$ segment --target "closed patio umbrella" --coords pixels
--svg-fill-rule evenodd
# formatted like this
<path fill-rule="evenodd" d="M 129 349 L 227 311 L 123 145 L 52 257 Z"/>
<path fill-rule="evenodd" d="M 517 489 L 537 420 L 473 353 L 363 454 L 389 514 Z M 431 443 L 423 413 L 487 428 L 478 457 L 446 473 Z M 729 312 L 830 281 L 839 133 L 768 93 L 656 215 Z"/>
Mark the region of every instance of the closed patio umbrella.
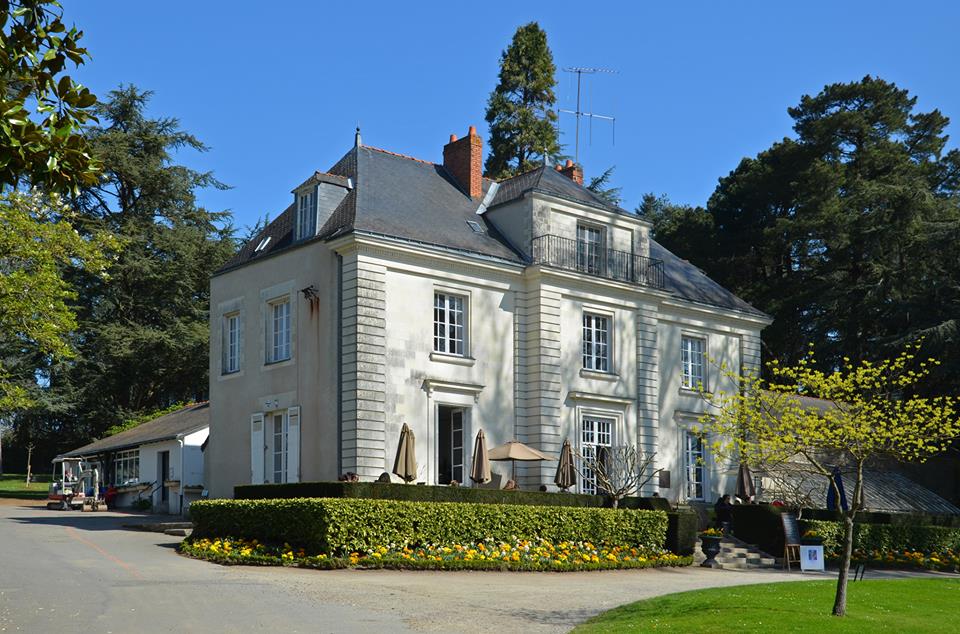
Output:
<path fill-rule="evenodd" d="M 838 506 L 837 494 L 832 484 L 828 483 L 827 500 L 827 509 L 834 511 L 839 510 L 846 511 L 849 509 L 846 497 L 840 468 L 835 466 L 832 472 L 832 476 L 836 483 L 840 498 Z"/>
<path fill-rule="evenodd" d="M 486 483 L 492 479 L 490 466 L 484 433 L 482 429 L 478 431 L 475 441 L 473 456 L 470 475 L 471 480 L 479 484 Z"/>
<path fill-rule="evenodd" d="M 515 473 L 516 461 L 547 461 L 556 459 L 543 453 L 516 440 L 513 440 L 490 450 L 488 459 L 492 461 L 504 461 L 508 460 L 513 461 L 513 479 L 515 480 Z"/>
<path fill-rule="evenodd" d="M 394 466 L 392 472 L 406 482 L 412 482 L 417 476 L 417 466 L 415 454 L 415 437 L 413 432 L 405 422 L 401 430 Z"/>
<path fill-rule="evenodd" d="M 572 448 L 569 439 L 565 439 L 561 451 L 557 471 L 553 482 L 562 490 L 568 489 L 576 484 L 576 472 Z"/>
<path fill-rule="evenodd" d="M 736 496 L 742 500 L 747 501 L 756 496 L 756 492 L 751 471 L 746 463 L 741 462 L 739 468 L 736 486 Z"/>

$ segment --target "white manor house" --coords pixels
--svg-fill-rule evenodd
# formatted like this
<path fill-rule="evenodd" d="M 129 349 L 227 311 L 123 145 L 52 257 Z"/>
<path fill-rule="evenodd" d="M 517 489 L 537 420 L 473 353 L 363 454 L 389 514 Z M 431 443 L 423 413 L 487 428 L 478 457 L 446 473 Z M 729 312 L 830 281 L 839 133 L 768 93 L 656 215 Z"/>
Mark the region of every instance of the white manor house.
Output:
<path fill-rule="evenodd" d="M 210 438 L 204 467 L 211 497 L 231 497 L 237 484 L 332 480 L 350 470 L 368 481 L 391 469 L 404 422 L 415 432 L 420 483 L 468 485 L 474 434 L 483 428 L 489 447 L 516 439 L 556 457 L 565 438 L 584 454 L 604 445 L 633 444 L 656 455 L 656 466 L 670 471 L 669 485 L 653 480 L 644 492 L 682 501 L 707 500 L 734 489 L 736 468 L 713 461 L 708 447 L 688 431 L 706 409 L 695 389 L 701 381 L 709 391 L 723 387 L 724 379 L 709 358 L 736 368 L 760 363 L 760 331 L 771 320 L 650 239 L 649 223 L 586 190 L 579 166 L 542 167 L 497 183 L 482 176 L 482 142 L 472 127 L 465 138 L 451 137 L 438 164 L 362 145 L 358 131 L 354 146 L 329 171 L 313 173 L 293 191 L 293 203 L 211 278 Z M 552 487 L 556 461 L 517 465 L 520 488 Z M 510 473 L 510 463 L 493 463 L 501 484 Z M 592 493 L 596 483 L 579 481 L 578 490 Z"/>

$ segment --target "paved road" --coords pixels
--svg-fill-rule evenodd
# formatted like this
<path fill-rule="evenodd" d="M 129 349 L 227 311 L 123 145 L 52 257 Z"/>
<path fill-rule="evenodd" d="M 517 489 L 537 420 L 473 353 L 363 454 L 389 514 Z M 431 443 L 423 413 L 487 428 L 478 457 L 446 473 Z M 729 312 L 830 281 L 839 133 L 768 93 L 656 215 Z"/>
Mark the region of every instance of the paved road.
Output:
<path fill-rule="evenodd" d="M 320 571 L 276 568 L 224 567 L 181 557 L 173 550 L 179 538 L 122 529 L 121 525 L 140 519 L 126 514 L 49 511 L 22 501 L 0 500 L 0 632 L 246 632 L 259 630 L 297 632 L 483 632 L 496 631 L 563 632 L 596 613 L 633 600 L 694 588 L 811 578 L 771 571 L 718 571 L 699 568 L 581 573 L 420 572 L 406 571 Z"/>

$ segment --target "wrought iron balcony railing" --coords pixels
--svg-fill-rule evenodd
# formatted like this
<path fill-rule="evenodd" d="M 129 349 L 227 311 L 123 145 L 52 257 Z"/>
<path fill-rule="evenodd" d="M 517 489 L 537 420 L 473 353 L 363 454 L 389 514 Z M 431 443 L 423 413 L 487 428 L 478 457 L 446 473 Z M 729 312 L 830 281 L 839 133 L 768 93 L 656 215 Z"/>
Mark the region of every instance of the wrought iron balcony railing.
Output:
<path fill-rule="evenodd" d="M 552 235 L 543 235 L 532 239 L 532 256 L 535 264 L 542 264 L 565 270 L 579 272 L 608 279 L 632 283 L 660 289 L 664 287 L 663 261 L 633 254 L 628 252 L 602 248 L 599 244 Z"/>

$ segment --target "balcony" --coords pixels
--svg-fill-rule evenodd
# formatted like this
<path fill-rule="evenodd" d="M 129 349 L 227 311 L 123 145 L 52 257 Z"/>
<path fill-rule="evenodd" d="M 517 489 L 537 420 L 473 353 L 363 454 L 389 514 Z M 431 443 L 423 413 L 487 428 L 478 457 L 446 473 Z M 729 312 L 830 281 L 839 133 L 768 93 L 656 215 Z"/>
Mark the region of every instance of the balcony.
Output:
<path fill-rule="evenodd" d="M 534 263 L 586 274 L 608 279 L 660 289 L 664 287 L 663 261 L 627 252 L 602 248 L 598 244 L 552 235 L 543 235 L 532 239 L 532 254 Z"/>

